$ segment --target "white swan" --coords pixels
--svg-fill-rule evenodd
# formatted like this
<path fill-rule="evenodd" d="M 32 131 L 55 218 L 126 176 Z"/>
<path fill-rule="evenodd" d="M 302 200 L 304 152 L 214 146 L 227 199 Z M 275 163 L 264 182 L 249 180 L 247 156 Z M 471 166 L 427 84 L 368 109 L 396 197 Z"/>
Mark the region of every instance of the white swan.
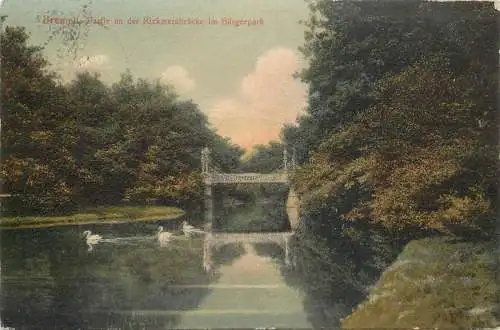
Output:
<path fill-rule="evenodd" d="M 87 230 L 83 232 L 83 234 L 86 240 L 86 242 L 89 247 L 88 251 L 92 251 L 93 249 L 93 245 L 98 244 L 102 237 L 101 235 L 93 234 L 88 230 Z"/>
<path fill-rule="evenodd" d="M 195 228 L 194 226 L 188 224 L 187 221 L 183 221 L 182 230 L 185 236 L 187 237 L 191 237 L 193 233 L 194 234 L 204 234 L 205 232 L 203 230 Z"/>
<path fill-rule="evenodd" d="M 162 226 L 159 226 L 157 232 L 157 238 L 161 246 L 165 246 L 172 240 L 173 236 L 173 234 L 169 232 L 164 232 Z"/>

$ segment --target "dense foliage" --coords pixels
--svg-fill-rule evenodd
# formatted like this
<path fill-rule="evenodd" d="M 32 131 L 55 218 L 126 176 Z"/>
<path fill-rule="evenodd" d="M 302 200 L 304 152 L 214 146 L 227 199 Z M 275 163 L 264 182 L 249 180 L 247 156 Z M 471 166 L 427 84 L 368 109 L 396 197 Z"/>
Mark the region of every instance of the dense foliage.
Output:
<path fill-rule="evenodd" d="M 197 202 L 201 196 L 200 151 L 205 146 L 211 148 L 217 166 L 223 169 L 237 168 L 243 151 L 228 140 L 217 135 L 209 126 L 206 117 L 194 102 L 181 100 L 170 86 L 135 78 L 127 71 L 113 86 L 106 86 L 95 73 L 81 72 L 68 85 L 58 82 L 57 77 L 48 70 L 41 48 L 28 45 L 28 37 L 23 28 L 7 27 L 2 39 L 2 93 L 3 105 L 2 164 L 1 173 L 4 192 L 14 195 L 7 202 L 7 212 L 21 214 L 40 214 L 63 213 L 73 209 L 93 205 L 120 203 L 124 199 L 141 202 L 151 199 L 187 206 Z"/>
<path fill-rule="evenodd" d="M 493 244 L 497 212 L 498 124 L 496 116 L 498 84 L 498 13 L 492 3 L 465 2 L 351 1 L 309 0 L 310 16 L 306 23 L 305 43 L 302 49 L 309 65 L 299 76 L 309 87 L 307 114 L 283 128 L 281 133 L 283 144 L 296 147 L 299 168 L 293 178 L 293 185 L 301 199 L 301 226 L 297 236 L 301 252 L 298 270 L 293 275 L 311 303 L 311 320 L 323 320 L 314 326 L 370 327 L 374 326 L 425 327 L 441 325 L 449 327 L 494 326 L 498 324 L 498 309 L 490 308 L 498 287 L 494 285 L 494 261 L 485 267 L 479 249 Z M 407 244 L 413 240 L 410 250 L 438 259 L 408 273 L 389 268 L 387 280 L 376 281 Z M 440 247 L 421 248 L 418 238 L 444 234 L 459 237 L 465 248 L 447 241 Z M 344 319 L 369 293 L 373 294 L 350 318 Z M 447 249 L 447 254 L 440 253 L 439 249 Z M 474 240 L 465 244 L 462 238 Z M 468 292 L 460 289 L 468 284 Z"/>
<path fill-rule="evenodd" d="M 296 126 L 284 127 L 282 134 L 287 145 L 296 145 L 303 168 L 295 176 L 295 183 L 306 209 L 330 215 L 322 220 L 348 224 L 377 223 L 399 235 L 408 236 L 412 233 L 433 231 L 474 238 L 491 236 L 494 231 L 497 194 L 496 190 L 498 127 L 496 116 L 498 81 L 497 73 L 499 40 L 497 30 L 498 14 L 492 3 L 462 2 L 451 3 L 433 2 L 341 2 L 317 0 L 310 2 L 311 16 L 307 23 L 306 41 L 303 51 L 310 65 L 301 75 L 302 80 L 310 85 L 308 114 L 299 119 Z"/>
<path fill-rule="evenodd" d="M 258 145 L 254 146 L 250 154 L 242 163 L 239 170 L 243 172 L 247 172 L 270 173 L 284 170 L 284 163 L 283 156 L 284 148 L 283 144 L 275 141 L 271 141 L 266 145 Z"/>

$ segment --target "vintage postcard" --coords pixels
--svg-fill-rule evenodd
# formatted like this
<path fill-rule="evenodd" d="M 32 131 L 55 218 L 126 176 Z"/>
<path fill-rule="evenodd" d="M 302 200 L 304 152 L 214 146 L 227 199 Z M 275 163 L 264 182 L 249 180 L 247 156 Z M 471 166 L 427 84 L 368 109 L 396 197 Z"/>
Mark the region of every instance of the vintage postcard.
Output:
<path fill-rule="evenodd" d="M 487 2 L 418 1 L 246 0 L 23 0 L 0 1 L 1 132 L 0 328 L 17 330 L 76 329 L 453 329 L 457 328 L 500 329 L 498 217 L 498 177 L 499 3 Z"/>

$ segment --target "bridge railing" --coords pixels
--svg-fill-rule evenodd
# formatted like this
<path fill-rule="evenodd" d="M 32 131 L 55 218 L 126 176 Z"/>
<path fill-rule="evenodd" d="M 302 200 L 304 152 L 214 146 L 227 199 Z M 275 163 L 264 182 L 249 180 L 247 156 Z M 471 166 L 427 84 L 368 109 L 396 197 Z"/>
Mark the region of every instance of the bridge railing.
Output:
<path fill-rule="evenodd" d="M 204 173 L 204 180 L 206 184 L 227 183 L 225 184 L 236 183 L 288 183 L 288 173 L 257 174 L 250 173 L 240 174 L 215 173 Z"/>

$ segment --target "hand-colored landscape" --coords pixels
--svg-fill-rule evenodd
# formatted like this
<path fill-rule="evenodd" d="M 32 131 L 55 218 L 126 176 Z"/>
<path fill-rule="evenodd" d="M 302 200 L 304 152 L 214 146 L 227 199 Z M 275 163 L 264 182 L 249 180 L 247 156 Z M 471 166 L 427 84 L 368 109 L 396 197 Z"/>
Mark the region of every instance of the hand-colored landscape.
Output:
<path fill-rule="evenodd" d="M 1 281 L 1 326 L 17 329 L 67 329 L 320 328 L 491 329 L 500 326 L 498 267 L 498 115 L 499 12 L 493 2 L 450 2 L 253 0 L 196 2 L 183 0 L 131 2 L 64 1 L 3 2 L 1 28 L 1 213 L 0 223 Z M 175 19 L 194 17 L 193 24 L 176 24 Z"/>

